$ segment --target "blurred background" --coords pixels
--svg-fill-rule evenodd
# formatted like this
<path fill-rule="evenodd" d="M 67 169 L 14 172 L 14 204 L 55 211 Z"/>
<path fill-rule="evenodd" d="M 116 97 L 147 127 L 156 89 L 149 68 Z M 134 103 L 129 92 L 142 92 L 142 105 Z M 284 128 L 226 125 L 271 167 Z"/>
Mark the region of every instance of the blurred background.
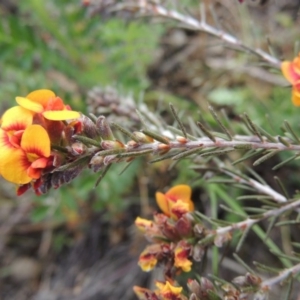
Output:
<path fill-rule="evenodd" d="M 290 100 L 291 90 L 280 72 L 266 67 L 250 54 L 242 53 L 207 35 L 181 27 L 172 21 L 137 17 L 133 14 L 120 11 L 116 15 L 108 9 L 115 1 L 95 0 L 97 9 L 86 8 L 80 1 L 54 0 L 0 0 L 0 112 L 14 105 L 16 96 L 25 96 L 31 91 L 42 88 L 51 89 L 75 110 L 85 113 L 104 114 L 130 128 L 140 129 L 135 109 L 136 103 L 143 103 L 169 125 L 173 122 L 168 111 L 168 103 L 172 102 L 176 109 L 194 120 L 199 119 L 199 110 L 208 123 L 215 126 L 211 116 L 205 116 L 208 101 L 218 110 L 225 110 L 231 124 L 238 132 L 240 116 L 245 110 L 255 122 L 275 135 L 279 133 L 282 121 L 286 119 L 299 131 L 299 117 Z M 0 299 L 74 300 L 111 299 L 134 300 L 132 285 L 151 286 L 151 275 L 143 273 L 136 264 L 139 254 L 146 244 L 143 237 L 137 234 L 132 224 L 136 216 L 151 217 L 151 213 L 156 209 L 154 195 L 157 190 L 163 191 L 178 182 L 193 186 L 193 198 L 199 210 L 209 213 L 212 194 L 221 202 L 220 191 L 226 191 L 225 186 L 207 185 L 201 174 L 188 168 L 189 162 L 184 160 L 170 169 L 170 161 L 164 161 L 150 166 L 145 159 L 136 160 L 121 176 L 122 166 L 115 166 L 95 188 L 98 176 L 87 170 L 71 183 L 40 197 L 28 192 L 20 197 L 15 197 L 15 186 L 1 180 L 0 185 Z M 299 50 L 299 1 L 246 1 L 242 4 L 233 0 L 222 1 L 206 0 L 207 22 L 238 37 L 248 45 L 272 52 L 277 58 L 291 60 Z M 296 175 L 300 162 L 295 161 L 276 174 L 284 179 L 289 191 L 293 192 L 300 186 Z M 184 13 L 199 17 L 199 0 L 174 1 L 167 5 Z M 267 163 L 255 169 L 270 185 L 274 185 L 273 174 L 269 174 L 271 167 Z M 257 251 L 249 250 L 244 253 L 249 259 L 273 261 L 271 256 L 266 258 L 258 246 Z M 227 280 L 236 274 L 236 267 L 228 257 L 230 263 L 220 271 Z M 233 198 L 240 194 L 240 190 L 231 190 L 229 195 Z M 224 218 L 232 221 L 233 216 L 227 214 Z"/>

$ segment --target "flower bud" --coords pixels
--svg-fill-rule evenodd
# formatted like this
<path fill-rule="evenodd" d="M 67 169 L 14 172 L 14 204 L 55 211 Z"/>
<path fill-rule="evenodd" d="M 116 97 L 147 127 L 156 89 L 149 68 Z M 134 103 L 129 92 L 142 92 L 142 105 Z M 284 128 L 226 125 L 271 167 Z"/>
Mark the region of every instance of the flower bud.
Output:
<path fill-rule="evenodd" d="M 197 245 L 197 244 L 193 246 L 192 251 L 192 255 L 194 260 L 198 262 L 200 262 L 202 259 L 204 255 L 205 251 L 204 247 L 200 245 Z"/>
<path fill-rule="evenodd" d="M 196 223 L 193 229 L 194 233 L 197 238 L 204 238 L 205 236 L 205 228 L 202 224 L 198 223 L 197 225 Z"/>
<path fill-rule="evenodd" d="M 75 156 L 79 156 L 85 153 L 87 149 L 87 147 L 82 143 L 78 142 L 71 144 L 71 153 Z"/>
<path fill-rule="evenodd" d="M 181 237 L 185 237 L 191 235 L 192 225 L 190 221 L 186 216 L 188 214 L 185 214 L 176 222 L 175 227 L 178 233 Z"/>
<path fill-rule="evenodd" d="M 104 162 L 103 164 L 104 159 L 103 157 L 96 154 L 96 155 L 93 156 L 89 163 L 89 167 L 95 172 L 97 172 L 101 170 L 104 166 Z"/>
<path fill-rule="evenodd" d="M 253 286 L 253 285 L 257 286 L 260 285 L 260 284 L 262 280 L 260 277 L 248 272 L 247 272 L 245 276 L 246 280 L 248 284 Z"/>
<path fill-rule="evenodd" d="M 187 286 L 190 291 L 194 294 L 200 297 L 201 295 L 201 287 L 198 281 L 193 279 L 188 279 Z"/>
<path fill-rule="evenodd" d="M 96 125 L 99 131 L 101 138 L 105 140 L 113 140 L 115 139 L 112 131 L 109 125 L 104 116 L 99 116 L 96 122 Z"/>
<path fill-rule="evenodd" d="M 110 164 L 116 160 L 118 160 L 117 155 L 107 155 L 106 157 L 105 155 L 103 162 L 105 166 L 109 165 Z"/>
<path fill-rule="evenodd" d="M 101 145 L 102 149 L 106 150 L 117 149 L 121 149 L 125 148 L 124 144 L 119 141 L 115 140 L 116 141 L 108 140 L 103 140 L 101 143 Z"/>
<path fill-rule="evenodd" d="M 83 115 L 82 117 L 81 115 L 81 120 L 83 129 L 82 130 L 84 134 L 88 137 L 92 139 L 96 139 L 100 137 L 96 124 L 89 118 L 88 117 Z"/>
<path fill-rule="evenodd" d="M 211 290 L 213 291 L 214 290 L 214 286 L 212 282 L 206 278 L 205 277 L 201 277 L 200 281 L 201 287 L 202 290 L 206 292 L 206 291 Z"/>
<path fill-rule="evenodd" d="M 170 146 L 171 145 L 163 144 L 162 143 L 158 145 L 158 148 L 159 152 L 161 155 L 166 153 L 171 149 Z"/>
<path fill-rule="evenodd" d="M 177 136 L 176 139 L 179 143 L 184 144 L 185 144 L 189 141 L 184 137 L 180 136 Z"/>
<path fill-rule="evenodd" d="M 141 143 L 151 143 L 155 140 L 152 137 L 148 136 L 141 132 L 133 132 L 133 136 Z"/>
<path fill-rule="evenodd" d="M 175 227 L 174 224 L 171 223 L 167 221 L 162 225 L 159 228 L 165 237 L 170 240 L 173 241 L 177 240 L 179 237 L 179 236 Z"/>

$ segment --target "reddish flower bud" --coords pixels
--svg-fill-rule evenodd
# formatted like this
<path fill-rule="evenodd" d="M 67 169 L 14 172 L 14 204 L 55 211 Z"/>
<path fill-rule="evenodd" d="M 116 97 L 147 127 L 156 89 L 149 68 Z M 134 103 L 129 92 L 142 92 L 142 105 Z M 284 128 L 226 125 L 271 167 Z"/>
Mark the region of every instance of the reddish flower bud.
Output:
<path fill-rule="evenodd" d="M 82 143 L 78 142 L 71 144 L 71 153 L 75 156 L 79 156 L 85 153 L 87 149 L 87 147 Z"/>
<path fill-rule="evenodd" d="M 176 222 L 175 227 L 178 233 L 181 237 L 186 237 L 190 235 L 192 231 L 192 226 L 191 222 L 186 215 L 184 215 Z"/>
<path fill-rule="evenodd" d="M 160 229 L 164 236 L 168 239 L 172 241 L 175 241 L 179 239 L 179 236 L 175 227 L 175 224 L 172 223 L 168 221 L 166 221 L 163 225 L 159 226 Z"/>

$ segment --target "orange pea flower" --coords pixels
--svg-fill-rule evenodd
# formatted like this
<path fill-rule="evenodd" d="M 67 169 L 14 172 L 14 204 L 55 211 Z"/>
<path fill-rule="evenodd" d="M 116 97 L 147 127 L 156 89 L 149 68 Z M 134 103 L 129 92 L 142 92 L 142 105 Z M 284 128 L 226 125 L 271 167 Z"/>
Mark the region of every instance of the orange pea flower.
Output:
<path fill-rule="evenodd" d="M 46 119 L 54 121 L 59 121 L 71 119 L 75 119 L 80 117 L 80 114 L 78 112 L 70 110 L 69 106 L 64 105 L 63 100 L 59 97 L 57 97 L 53 91 L 45 89 L 40 89 L 30 93 L 25 97 L 16 97 L 17 103 L 22 107 L 32 112 L 41 114 Z"/>
<path fill-rule="evenodd" d="M 165 215 L 177 221 L 182 215 L 186 213 L 194 210 L 194 205 L 191 199 L 191 190 L 190 186 L 186 185 L 177 185 L 168 190 L 165 194 L 158 192 L 156 194 L 156 200 L 158 205 Z"/>
<path fill-rule="evenodd" d="M 292 61 L 285 61 L 281 63 L 281 69 L 284 76 L 292 85 L 293 86 L 292 91 L 292 101 L 295 106 L 300 106 L 300 52 L 297 57 Z"/>
<path fill-rule="evenodd" d="M 25 130 L 15 131 L 4 130 L 2 127 L 0 130 L 0 174 L 8 181 L 19 184 L 24 184 L 28 183 L 34 179 L 40 178 L 42 170 L 47 167 L 51 150 L 49 137 L 47 132 L 41 125 L 29 125 Z M 3 126 L 7 129 L 10 126 Z M 9 128 L 18 128 L 13 126 Z"/>
<path fill-rule="evenodd" d="M 160 296 L 160 299 L 165 300 L 178 300 L 185 299 L 181 294 L 181 293 L 183 289 L 182 287 L 178 287 L 174 286 L 168 281 L 165 282 L 167 283 L 157 282 L 156 281 L 156 286 L 158 289 L 158 291 L 156 291 L 156 294 Z"/>
<path fill-rule="evenodd" d="M 162 250 L 159 244 L 154 244 L 146 247 L 145 249 L 140 255 L 138 264 L 144 272 L 148 272 L 152 270 L 156 265 L 158 261 L 157 257 Z"/>
<path fill-rule="evenodd" d="M 180 268 L 185 272 L 189 272 L 191 270 L 192 262 L 187 258 L 190 256 L 191 248 L 189 244 L 186 241 L 182 240 L 177 245 L 174 251 L 174 261 L 175 259 L 174 265 L 175 267 Z"/>

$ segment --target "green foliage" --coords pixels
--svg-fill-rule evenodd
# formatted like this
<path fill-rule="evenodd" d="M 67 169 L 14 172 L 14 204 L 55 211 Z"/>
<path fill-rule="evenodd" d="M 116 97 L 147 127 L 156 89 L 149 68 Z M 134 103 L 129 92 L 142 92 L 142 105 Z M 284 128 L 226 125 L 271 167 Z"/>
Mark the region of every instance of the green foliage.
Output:
<path fill-rule="evenodd" d="M 84 100 L 87 90 L 95 85 L 104 85 L 116 83 L 126 91 L 138 93 L 148 86 L 146 67 L 153 59 L 153 55 L 162 27 L 157 25 L 153 28 L 143 21 L 129 23 L 121 18 L 102 21 L 100 17 L 91 17 L 86 14 L 86 10 L 76 2 L 63 0 L 49 1 L 30 0 L 25 2 L 20 2 L 18 14 L 7 15 L 1 18 L 0 27 L 0 40 L 1 44 L 0 63 L 1 74 L 0 93 L 0 101 L 4 107 L 13 104 L 15 96 L 23 96 L 35 89 L 44 88 L 52 89 L 76 109 L 86 112 L 86 106 Z M 98 187 L 94 188 L 98 175 L 92 175 L 88 171 L 71 184 L 57 191 L 53 191 L 48 195 L 35 200 L 36 207 L 32 214 L 33 221 L 37 222 L 42 220 L 50 214 L 57 219 L 64 219 L 60 207 L 67 206 L 72 209 L 78 209 L 78 202 L 87 201 L 92 192 L 96 194 L 95 209 L 102 209 L 108 205 L 123 208 L 122 196 L 131 186 L 139 168 L 139 162 L 134 162 L 120 181 L 119 168 L 105 177 Z M 54 197 L 56 201 L 46 201 Z"/>
<path fill-rule="evenodd" d="M 0 25 L 0 34 L 1 48 L 0 65 L 2 72 L 2 78 L 0 98 L 8 100 L 13 98 L 17 95 L 25 95 L 30 91 L 44 86 L 54 90 L 61 95 L 65 92 L 72 92 L 73 98 L 79 91 L 81 99 L 83 96 L 82 92 L 97 84 L 104 85 L 116 82 L 127 89 L 138 92 L 146 88 L 148 84 L 145 69 L 153 57 L 153 51 L 160 33 L 160 26 L 156 26 L 154 30 L 143 22 L 128 23 L 121 19 L 115 19 L 104 22 L 96 17 L 92 18 L 86 15 L 85 9 L 76 2 L 64 1 L 42 1 L 30 0 L 20 4 L 20 15 L 10 15 L 2 19 Z M 85 108 L 83 103 L 76 103 L 78 107 Z"/>

